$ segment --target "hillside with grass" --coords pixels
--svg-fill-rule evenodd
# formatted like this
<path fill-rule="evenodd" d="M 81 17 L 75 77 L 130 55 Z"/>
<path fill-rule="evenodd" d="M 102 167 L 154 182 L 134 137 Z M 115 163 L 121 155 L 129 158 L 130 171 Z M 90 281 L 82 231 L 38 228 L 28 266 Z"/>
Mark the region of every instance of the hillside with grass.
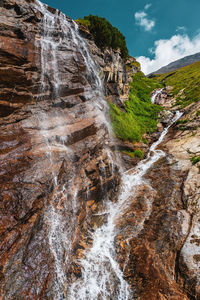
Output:
<path fill-rule="evenodd" d="M 140 141 L 145 133 L 150 133 L 155 132 L 158 120 L 158 114 L 161 109 L 161 107 L 153 103 L 152 105 L 150 95 L 153 90 L 163 86 L 155 79 L 150 79 L 145 76 L 141 71 L 133 75 L 133 79 L 130 85 L 130 89 L 129 100 L 125 102 L 125 109 L 121 110 L 119 107 L 112 103 L 109 103 L 110 109 L 110 114 L 113 127 L 115 133 L 117 137 L 125 141 L 136 142 Z"/>
<path fill-rule="evenodd" d="M 195 63 L 179 69 L 175 71 L 153 77 L 155 81 L 156 79 L 164 85 L 167 86 L 171 86 L 172 88 L 171 93 L 170 91 L 172 97 L 176 97 L 176 105 L 180 105 L 181 109 L 192 103 L 197 102 L 200 100 L 200 62 Z"/>

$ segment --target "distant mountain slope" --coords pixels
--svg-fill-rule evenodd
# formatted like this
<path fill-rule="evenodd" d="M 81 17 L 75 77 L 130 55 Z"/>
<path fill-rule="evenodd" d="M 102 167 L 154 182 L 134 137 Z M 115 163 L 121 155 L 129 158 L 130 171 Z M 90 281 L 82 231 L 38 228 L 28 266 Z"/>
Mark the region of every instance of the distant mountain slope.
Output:
<path fill-rule="evenodd" d="M 185 66 L 189 65 L 198 61 L 200 61 L 200 52 L 193 55 L 187 56 L 181 59 L 175 61 L 171 63 L 166 66 L 163 67 L 156 71 L 151 73 L 152 74 L 148 74 L 148 76 L 155 74 L 162 74 L 170 72 Z"/>
<path fill-rule="evenodd" d="M 177 105 L 181 105 L 181 107 L 185 107 L 191 103 L 200 101 L 200 61 L 197 62 L 189 65 L 178 69 L 176 70 L 165 74 L 155 75 L 155 77 L 158 81 L 163 83 L 166 86 L 171 86 L 172 88 L 171 92 L 171 96 L 176 98 L 176 103 Z"/>

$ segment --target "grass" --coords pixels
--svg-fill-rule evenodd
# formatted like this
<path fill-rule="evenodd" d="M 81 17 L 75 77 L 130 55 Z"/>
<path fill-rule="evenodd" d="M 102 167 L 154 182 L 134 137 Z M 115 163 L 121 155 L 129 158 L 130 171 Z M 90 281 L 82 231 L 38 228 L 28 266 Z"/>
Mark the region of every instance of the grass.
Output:
<path fill-rule="evenodd" d="M 131 158 L 135 158 L 136 157 L 142 159 L 144 158 L 144 153 L 141 149 L 137 149 L 134 151 L 129 151 L 123 150 L 122 152 L 127 155 L 131 157 Z"/>
<path fill-rule="evenodd" d="M 172 72 L 156 76 L 157 80 L 161 81 L 162 82 L 166 85 L 168 86 L 172 86 L 173 88 L 171 92 L 172 96 L 176 96 L 176 104 L 181 106 L 181 108 L 183 108 L 192 103 L 200 100 L 200 62 L 196 62 L 196 63 L 184 67 Z M 183 90 L 182 94 L 180 91 Z"/>
<path fill-rule="evenodd" d="M 139 70 L 140 68 L 140 64 L 141 63 L 137 62 L 137 60 L 132 57 L 132 61 L 127 63 L 126 63 L 125 67 L 126 71 L 131 71 L 133 67 L 134 67 Z"/>
<path fill-rule="evenodd" d="M 137 157 L 141 159 L 144 157 L 144 152 L 140 149 L 136 149 L 134 152 L 135 157 Z"/>
<path fill-rule="evenodd" d="M 150 133 L 155 132 L 157 128 L 158 114 L 162 107 L 151 103 L 150 94 L 154 89 L 162 87 L 156 80 L 145 77 L 141 71 L 133 75 L 133 80 L 130 86 L 130 91 L 129 100 L 125 102 L 125 111 L 121 111 L 115 104 L 109 103 L 110 109 L 110 114 L 114 131 L 117 137 L 123 140 L 127 140 L 132 142 L 136 142 L 140 141 L 145 133 Z"/>
<path fill-rule="evenodd" d="M 196 116 L 200 116 L 200 111 L 197 111 Z"/>
<path fill-rule="evenodd" d="M 180 120 L 176 121 L 176 125 L 183 124 L 185 124 L 189 122 L 189 120 L 187 119 L 183 119 L 185 120 Z"/>
<path fill-rule="evenodd" d="M 148 144 L 148 143 L 147 139 L 143 138 L 142 137 L 142 141 L 144 144 Z"/>
<path fill-rule="evenodd" d="M 193 165 L 194 165 L 199 162 L 200 162 L 200 156 L 193 156 L 191 159 Z"/>

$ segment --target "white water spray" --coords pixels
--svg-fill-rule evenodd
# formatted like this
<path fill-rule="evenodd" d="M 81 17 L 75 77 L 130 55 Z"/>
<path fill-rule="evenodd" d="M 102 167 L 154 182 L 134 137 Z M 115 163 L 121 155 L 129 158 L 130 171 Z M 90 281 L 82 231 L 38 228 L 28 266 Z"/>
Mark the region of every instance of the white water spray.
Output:
<path fill-rule="evenodd" d="M 107 222 L 102 227 L 98 228 L 94 234 L 92 248 L 87 251 L 85 259 L 81 259 L 82 271 L 82 278 L 74 283 L 71 287 L 69 299 L 78 300 L 94 300 L 98 299 L 105 300 L 109 299 L 126 300 L 130 299 L 131 293 L 128 285 L 124 279 L 122 273 L 116 260 L 116 257 L 114 241 L 117 234 L 116 221 L 118 217 L 128 206 L 128 200 L 130 196 L 133 196 L 139 186 L 144 182 L 143 177 L 153 164 L 161 158 L 165 156 L 165 153 L 161 150 L 156 150 L 157 146 L 161 143 L 168 132 L 169 127 L 180 118 L 182 114 L 180 112 L 176 112 L 176 114 L 168 127 L 164 129 L 158 141 L 155 142 L 150 148 L 147 158 L 139 163 L 137 167 L 124 173 L 122 176 L 122 190 L 117 203 L 113 203 L 109 202 L 107 206 L 107 210 L 103 213 L 107 215 Z"/>
<path fill-rule="evenodd" d="M 125 209 L 128 205 L 128 198 L 133 195 L 137 188 L 143 181 L 143 177 L 149 169 L 157 160 L 165 155 L 163 151 L 155 149 L 163 140 L 168 131 L 169 125 L 161 135 L 158 141 L 151 146 L 149 154 L 147 158 L 138 164 L 136 168 L 128 171 L 122 175 L 122 190 L 117 203 L 107 202 L 106 210 L 102 213 L 107 217 L 106 223 L 97 229 L 92 236 L 93 244 L 91 248 L 85 251 L 85 258 L 79 261 L 82 267 L 82 277 L 74 282 L 70 287 L 66 273 L 72 249 L 73 235 L 76 225 L 76 213 L 77 205 L 76 201 L 78 190 L 77 186 L 73 187 L 74 197 L 68 193 L 64 184 L 62 190 L 56 190 L 57 182 L 57 177 L 53 175 L 54 179 L 55 193 L 53 198 L 53 202 L 48 209 L 46 219 L 49 229 L 49 243 L 51 251 L 54 257 L 56 277 L 55 275 L 54 300 L 64 299 L 75 300 L 129 300 L 131 295 L 128 284 L 123 277 L 123 273 L 118 264 L 115 251 L 115 238 L 117 234 L 116 221 L 119 216 Z M 70 30 L 72 41 L 71 47 L 81 53 L 87 68 L 87 74 L 90 78 L 92 83 L 92 89 L 85 90 L 85 96 L 89 101 L 88 106 L 93 105 L 93 109 L 98 114 L 98 118 L 109 126 L 104 114 L 106 105 L 103 101 L 103 89 L 101 80 L 99 76 L 99 69 L 93 60 L 90 54 L 86 44 L 79 34 L 77 24 L 68 20 L 63 14 L 58 11 L 54 14 L 48 11 L 47 7 L 38 1 L 38 8 L 44 16 L 43 23 L 43 33 L 39 42 L 41 50 L 41 65 L 42 69 L 40 94 L 42 99 L 47 92 L 47 79 L 50 78 L 53 84 L 53 94 L 55 98 L 59 95 L 59 89 L 62 81 L 59 75 L 59 59 L 57 55 L 58 48 L 62 46 L 63 38 L 59 37 L 55 37 L 53 33 L 58 29 L 62 32 L 61 36 L 67 38 L 66 33 Z M 55 137 L 52 137 L 49 129 L 48 118 L 44 112 L 41 118 L 41 133 L 45 140 L 51 162 L 53 159 L 51 154 L 56 143 Z M 65 135 L 63 131 L 63 144 L 62 140 L 59 146 L 64 150 L 66 160 L 70 158 L 70 150 L 64 145 Z M 68 184 L 72 187 L 74 183 L 73 172 L 77 172 L 73 169 Z M 68 211 L 72 211 L 72 216 L 67 219 L 63 214 L 63 210 Z M 62 131 L 62 127 L 60 123 L 59 116 L 56 116 L 57 127 Z M 113 171 L 114 167 L 112 160 L 112 155 L 108 152 L 108 156 L 111 160 L 110 164 Z M 178 112 L 172 122 L 176 121 L 180 115 Z"/>
<path fill-rule="evenodd" d="M 162 89 L 156 90 L 152 96 L 151 98 L 151 102 L 154 103 L 155 103 L 155 101 L 157 97 L 157 96 L 162 94 L 163 88 Z"/>
<path fill-rule="evenodd" d="M 73 167 L 68 175 L 68 181 L 62 186 L 58 185 L 57 171 L 54 175 L 54 160 L 53 153 L 55 149 L 61 153 L 66 162 L 71 159 L 70 148 L 65 146 L 67 139 L 67 126 L 63 127 L 66 122 L 60 115 L 56 114 L 50 109 L 49 111 L 41 111 L 38 117 L 38 123 L 45 148 L 47 149 L 46 154 L 52 167 L 52 174 L 54 186 L 54 192 L 52 196 L 51 202 L 46 211 L 45 216 L 45 221 L 48 227 L 48 236 L 50 249 L 54 259 L 54 282 L 51 291 L 55 300 L 68 299 L 67 292 L 68 284 L 67 272 L 70 265 L 70 258 L 72 254 L 72 246 L 75 236 L 74 236 L 77 224 L 77 196 L 79 188 L 74 181 L 76 171 Z M 41 81 L 38 100 L 38 107 L 41 101 L 49 98 L 49 84 L 51 84 L 51 103 L 60 97 L 60 90 L 63 84 L 62 79 L 62 74 L 60 70 L 59 52 L 65 43 L 67 48 L 71 48 L 71 52 L 75 60 L 81 59 L 75 53 L 81 53 L 86 69 L 86 77 L 90 84 L 86 85 L 84 93 L 87 100 L 91 100 L 86 105 L 98 122 L 106 124 L 109 132 L 110 127 L 104 113 L 107 108 L 103 90 L 102 82 L 99 76 L 99 67 L 92 58 L 85 42 L 80 36 L 78 30 L 78 25 L 74 22 L 70 20 L 63 14 L 57 10 L 53 13 L 49 11 L 47 6 L 38 1 L 35 4 L 43 16 L 40 36 L 36 41 L 36 46 L 40 51 L 41 55 L 40 59 L 41 67 Z M 73 195 L 69 193 L 69 186 L 72 191 Z M 59 142 L 57 139 L 57 131 L 59 138 Z"/>

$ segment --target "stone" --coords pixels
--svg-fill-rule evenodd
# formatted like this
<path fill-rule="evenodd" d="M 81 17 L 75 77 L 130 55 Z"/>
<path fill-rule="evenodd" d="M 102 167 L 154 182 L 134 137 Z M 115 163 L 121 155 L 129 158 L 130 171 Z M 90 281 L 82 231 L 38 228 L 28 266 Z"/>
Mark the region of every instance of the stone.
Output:
<path fill-rule="evenodd" d="M 116 202 L 121 184 L 119 168 L 133 172 L 138 161 L 124 157 L 119 167 L 117 157 L 119 151 L 133 151 L 139 148 L 143 150 L 146 157 L 150 145 L 158 139 L 164 126 L 168 125 L 174 113 L 174 100 L 170 96 L 170 87 L 167 87 L 156 101 L 166 109 L 160 115 L 159 131 L 147 137 L 148 144 L 111 141 L 102 111 L 107 108 L 105 102 L 99 95 L 94 93 L 94 80 L 87 72 L 87 67 L 80 49 L 74 44 L 69 27 L 66 28 L 67 40 L 56 51 L 61 79 L 59 93 L 55 92 L 56 81 L 55 70 L 50 63 L 43 75 L 41 67 L 42 12 L 34 0 L 5 0 L 0 2 L 0 127 L 0 295 L 0 299 L 57 299 L 57 291 L 67 298 L 68 285 L 74 282 L 82 276 L 80 260 L 84 258 L 88 250 L 92 245 L 92 233 L 106 222 L 105 203 L 103 199 Z M 180 124 L 174 124 L 160 147 L 166 152 L 166 156 L 157 161 L 147 173 L 143 182 L 137 189 L 132 191 L 124 209 L 116 220 L 117 235 L 115 241 L 116 256 L 124 277 L 133 292 L 133 299 L 172 299 L 176 300 L 199 299 L 200 295 L 199 282 L 200 241 L 199 230 L 199 199 L 200 189 L 199 164 L 192 165 L 191 157 L 200 155 L 199 143 L 200 139 L 199 124 L 200 119 L 195 112 L 200 110 L 199 102 L 185 108 L 181 120 L 187 119 L 183 131 Z M 134 59 L 129 57 L 125 63 L 118 52 L 107 49 L 103 52 L 95 45 L 91 34 L 80 28 L 81 33 L 94 59 L 100 66 L 99 72 L 104 82 L 107 97 L 123 109 L 124 100 L 128 99 L 129 85 L 132 74 L 140 70 Z M 54 27 L 54 37 L 58 40 L 62 33 L 59 22 Z M 41 89 L 42 73 L 46 88 Z M 48 11 L 55 15 L 56 10 L 48 7 Z M 71 20 L 66 18 L 69 24 L 73 25 Z"/>
<path fill-rule="evenodd" d="M 93 79 L 88 77 L 86 73 L 87 67 L 80 51 L 73 43 L 69 31 L 69 40 L 59 48 L 57 54 L 60 74 L 62 81 L 57 96 L 52 89 L 55 84 L 55 75 L 50 63 L 48 67 L 48 74 L 45 74 L 45 90 L 41 91 L 41 51 L 42 13 L 35 1 L 13 0 L 5 0 L 0 7 L 0 124 L 1 128 L 0 139 L 0 234 L 1 238 L 0 249 L 0 294 L 3 299 L 14 299 L 28 297 L 32 299 L 48 299 L 56 297 L 56 290 L 60 288 L 55 281 L 56 276 L 62 276 L 67 279 L 63 285 L 65 294 L 67 287 L 66 283 L 80 275 L 81 270 L 76 259 L 84 257 L 84 250 L 92 241 L 88 242 L 89 231 L 93 229 L 95 214 L 102 209 L 102 198 L 107 197 L 114 200 L 117 194 L 117 187 L 120 181 L 118 167 L 108 164 L 108 151 L 109 145 L 104 144 L 108 137 L 108 130 L 101 112 L 95 107 L 96 95 L 92 94 L 93 86 Z M 60 36 L 59 24 L 55 24 L 55 38 Z M 101 55 L 94 42 L 90 40 L 97 52 L 93 55 Z M 62 258 L 62 269 L 57 263 L 58 256 Z M 60 243 L 60 248 L 56 249 L 56 243 Z M 111 59 L 115 57 L 114 53 L 110 53 Z M 69 274 L 68 279 L 62 272 Z M 55 15 L 55 10 L 48 8 Z M 87 35 L 85 43 L 89 43 Z M 102 62 L 106 64 L 103 57 Z M 73 22 L 68 18 L 69 23 Z"/>

